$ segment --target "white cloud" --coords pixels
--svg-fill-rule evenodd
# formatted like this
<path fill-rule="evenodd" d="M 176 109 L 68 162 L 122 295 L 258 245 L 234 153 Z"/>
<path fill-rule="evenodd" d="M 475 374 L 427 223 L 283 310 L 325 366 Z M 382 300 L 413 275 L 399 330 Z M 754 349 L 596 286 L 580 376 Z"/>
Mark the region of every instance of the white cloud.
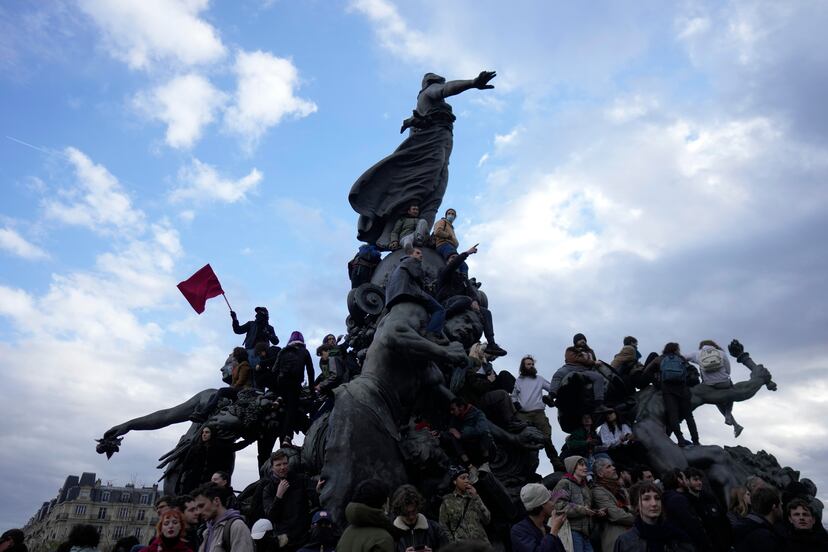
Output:
<path fill-rule="evenodd" d="M 144 213 L 134 208 L 130 199 L 118 181 L 104 166 L 93 163 L 89 157 L 76 148 L 68 147 L 63 151 L 74 170 L 76 183 L 72 186 L 62 189 L 63 200 L 45 200 L 44 205 L 46 217 L 68 224 L 84 226 L 97 231 L 106 231 L 116 228 L 120 230 L 139 230 L 144 227 Z"/>
<path fill-rule="evenodd" d="M 478 161 L 477 165 L 478 167 L 482 167 L 488 160 L 490 158 L 490 154 L 487 152 L 482 155 Z"/>
<path fill-rule="evenodd" d="M 195 72 L 178 76 L 165 84 L 137 95 L 133 102 L 137 108 L 151 118 L 161 121 L 167 125 L 165 140 L 168 145 L 174 148 L 190 148 L 201 138 L 204 127 L 213 122 L 216 113 L 226 100 L 226 95 L 211 84 L 209 80 Z"/>
<path fill-rule="evenodd" d="M 428 61 L 437 53 L 433 47 L 433 42 L 423 33 L 410 27 L 400 14 L 394 4 L 386 0 L 354 0 L 351 4 L 351 9 L 359 12 L 366 16 L 375 26 L 375 30 L 381 46 L 398 56 L 419 61 Z"/>
<path fill-rule="evenodd" d="M 227 109 L 224 120 L 226 128 L 233 133 L 241 135 L 250 147 L 254 146 L 265 132 L 271 127 L 280 123 L 285 116 L 305 117 L 317 111 L 317 104 L 294 95 L 300 84 L 298 71 L 291 61 L 262 51 L 248 52 L 240 51 L 237 56 L 234 68 L 238 81 L 232 104 Z"/>
<path fill-rule="evenodd" d="M 245 176 L 235 180 L 221 176 L 214 167 L 202 162 L 194 158 L 189 166 L 180 168 L 178 177 L 182 184 L 171 191 L 170 197 L 172 201 L 177 202 L 186 200 L 205 201 L 219 201 L 229 203 L 234 203 L 245 198 L 247 194 L 254 191 L 263 178 L 262 174 L 258 169 L 254 168 Z"/>
<path fill-rule="evenodd" d="M 28 241 L 12 228 L 0 228 L 0 248 L 15 255 L 28 260 L 38 260 L 48 258 L 48 254 L 44 250 Z"/>
<path fill-rule="evenodd" d="M 609 120 L 616 123 L 625 123 L 643 117 L 653 110 L 658 108 L 658 103 L 655 98 L 644 96 L 640 94 L 635 94 L 630 97 L 625 97 L 614 99 L 612 106 L 605 110 L 606 115 Z"/>
<path fill-rule="evenodd" d="M 515 144 L 522 130 L 519 126 L 513 129 L 513 130 L 506 134 L 496 134 L 494 138 L 494 142 L 496 150 L 502 150 Z"/>
<path fill-rule="evenodd" d="M 81 0 L 80 8 L 94 20 L 103 32 L 110 55 L 125 62 L 133 69 L 146 69 L 158 62 L 172 61 L 185 66 L 215 62 L 223 57 L 225 49 L 214 27 L 198 16 L 208 8 L 208 0 L 145 0 L 137 1 Z"/>

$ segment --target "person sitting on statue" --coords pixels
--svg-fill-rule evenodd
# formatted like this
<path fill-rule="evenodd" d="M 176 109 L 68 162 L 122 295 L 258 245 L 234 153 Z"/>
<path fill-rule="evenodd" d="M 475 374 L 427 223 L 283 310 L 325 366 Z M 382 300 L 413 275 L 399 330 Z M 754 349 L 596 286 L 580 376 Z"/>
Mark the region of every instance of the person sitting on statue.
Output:
<path fill-rule="evenodd" d="M 437 283 L 437 300 L 441 302 L 446 310 L 446 317 L 450 317 L 454 314 L 470 309 L 479 314 L 483 324 L 483 332 L 488 344 L 485 353 L 495 356 L 503 356 L 508 353 L 495 342 L 492 317 L 491 311 L 480 304 L 480 297 L 476 286 L 469 281 L 467 269 L 465 262 L 470 255 L 477 253 L 477 244 L 466 251 L 459 254 L 455 252 L 450 254 L 447 264 L 438 272 Z"/>
<path fill-rule="evenodd" d="M 484 412 L 489 420 L 504 428 L 525 427 L 525 423 L 516 418 L 516 412 L 508 392 L 496 385 L 497 376 L 490 361 L 490 356 L 485 351 L 485 346 L 479 342 L 472 345 L 469 350 L 467 366 L 455 368 L 450 385 L 452 391 L 460 396 L 468 402 L 477 406 Z"/>
<path fill-rule="evenodd" d="M 581 419 L 581 427 L 574 430 L 566 438 L 561 454 L 564 458 L 573 456 L 584 457 L 586 460 L 589 472 L 591 473 L 594 460 L 600 457 L 609 458 L 605 447 L 597 433 L 594 427 L 592 415 L 586 412 Z"/>
<path fill-rule="evenodd" d="M 459 245 L 453 226 L 455 220 L 457 215 L 455 209 L 450 208 L 445 211 L 445 216 L 435 223 L 433 230 L 434 244 L 436 251 L 446 260 L 452 252 L 456 252 Z"/>
<path fill-rule="evenodd" d="M 555 471 L 564 471 L 564 466 L 552 442 L 551 427 L 549 420 L 545 413 L 544 392 L 551 389 L 550 383 L 544 378 L 538 375 L 534 358 L 530 355 L 526 355 L 520 360 L 519 375 L 515 382 L 514 388 L 511 397 L 518 411 L 516 416 L 539 429 L 544 434 L 544 450 Z"/>
<path fill-rule="evenodd" d="M 190 420 L 197 423 L 206 421 L 208 417 L 215 409 L 220 399 L 225 398 L 234 401 L 237 399 L 239 391 L 243 389 L 252 387 L 252 382 L 250 365 L 248 362 L 248 352 L 242 347 L 236 347 L 233 351 L 233 355 L 237 363 L 233 369 L 231 382 L 230 386 L 217 389 L 208 402 L 203 408 L 196 408 L 190 417 Z"/>
<path fill-rule="evenodd" d="M 691 375 L 686 360 L 680 353 L 679 343 L 671 342 L 666 344 L 661 355 L 653 359 L 645 368 L 645 373 L 654 375 L 660 383 L 665 413 L 665 423 L 667 435 L 673 434 L 677 437 L 679 447 L 685 447 L 689 444 L 683 436 L 680 425 L 681 421 L 685 420 L 689 429 L 693 445 L 699 445 L 699 436 L 691 405 L 691 395 L 689 385 Z"/>
<path fill-rule="evenodd" d="M 606 383 L 602 375 L 593 370 L 598 361 L 594 352 L 587 344 L 586 337 L 581 332 L 573 336 L 573 345 L 565 350 L 565 364 L 555 372 L 550 383 L 551 387 L 549 393 L 553 401 L 556 396 L 566 376 L 573 372 L 577 372 L 581 375 L 590 379 L 592 383 L 594 400 L 598 403 L 603 403 Z"/>
<path fill-rule="evenodd" d="M 410 204 L 405 214 L 398 218 L 389 236 L 389 243 L 387 248 L 393 250 L 410 247 L 420 247 L 423 245 L 428 232 L 428 221 L 419 217 L 420 211 L 419 205 L 415 204 Z"/>
<path fill-rule="evenodd" d="M 716 389 L 728 389 L 734 386 L 730 376 L 731 368 L 727 353 L 712 340 L 704 340 L 699 343 L 699 350 L 691 352 L 685 356 L 686 360 L 700 366 L 701 385 L 706 385 Z M 733 402 L 719 403 L 717 407 L 724 417 L 726 425 L 733 426 L 734 430 L 734 436 L 738 437 L 744 429 L 735 419 L 732 414 Z"/>
<path fill-rule="evenodd" d="M 452 485 L 452 491 L 443 497 L 439 512 L 439 522 L 448 532 L 451 542 L 471 540 L 490 543 L 484 527 L 492 521 L 490 512 L 478 494 L 476 489 L 470 480 L 469 471 L 465 466 L 455 466 L 450 469 L 449 478 Z"/>
<path fill-rule="evenodd" d="M 374 272 L 381 260 L 381 256 L 380 251 L 375 244 L 364 244 L 359 247 L 357 254 L 354 257 L 348 264 L 348 272 L 352 290 L 365 283 L 370 282 Z"/>
<path fill-rule="evenodd" d="M 486 471 L 488 469 L 489 451 L 492 444 L 492 439 L 487 418 L 484 413 L 458 396 L 450 401 L 449 412 L 451 417 L 448 430 L 441 434 L 441 441 L 447 444 L 460 460 L 464 466 L 474 465 Z"/>
<path fill-rule="evenodd" d="M 397 531 L 397 552 L 405 552 L 411 549 L 426 552 L 436 552 L 449 543 L 449 537 L 444 527 L 435 521 L 427 518 L 422 512 L 426 501 L 414 486 L 406 484 L 399 487 L 391 497 L 391 509 L 394 516 L 393 524 Z"/>
<path fill-rule="evenodd" d="M 422 262 L 422 250 L 416 247 L 406 248 L 406 254 L 391 274 L 385 289 L 386 308 L 390 309 L 399 302 L 415 302 L 424 307 L 430 316 L 426 329 L 425 337 L 431 341 L 441 345 L 447 345 L 448 341 L 443 334 L 446 312 L 443 306 L 433 297 L 424 290 Z"/>
<path fill-rule="evenodd" d="M 277 388 L 279 394 L 284 401 L 285 413 L 282 431 L 282 446 L 290 445 L 293 433 L 297 431 L 297 427 L 299 415 L 299 402 L 303 381 L 306 373 L 309 387 L 314 383 L 314 369 L 312 359 L 306 347 L 302 333 L 298 331 L 292 331 L 288 344 L 280 351 L 275 363 L 274 370 L 276 374 Z"/>
<path fill-rule="evenodd" d="M 622 423 L 615 409 L 606 409 L 605 416 L 605 422 L 598 427 L 598 434 L 603 446 L 607 448 L 607 452 L 614 461 L 625 466 L 632 466 L 647 460 L 647 454 L 640 442 L 635 439 L 629 425 Z"/>
<path fill-rule="evenodd" d="M 644 388 L 649 382 L 641 378 L 644 370 L 644 366 L 641 362 L 642 356 L 638 349 L 638 340 L 632 336 L 626 336 L 623 340 L 623 345 L 620 351 L 616 354 L 611 363 L 612 368 L 621 376 L 629 392 L 632 393 L 637 388 Z"/>

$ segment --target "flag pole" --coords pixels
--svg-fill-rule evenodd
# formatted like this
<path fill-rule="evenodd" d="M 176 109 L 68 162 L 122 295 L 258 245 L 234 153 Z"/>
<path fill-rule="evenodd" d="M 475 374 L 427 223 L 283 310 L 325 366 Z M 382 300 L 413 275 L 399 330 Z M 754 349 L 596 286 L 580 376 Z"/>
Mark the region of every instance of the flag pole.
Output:
<path fill-rule="evenodd" d="M 226 297 L 225 293 L 222 292 L 222 297 L 224 298 L 227 305 L 230 311 L 232 312 L 233 309 L 232 308 L 229 303 L 229 302 Z"/>

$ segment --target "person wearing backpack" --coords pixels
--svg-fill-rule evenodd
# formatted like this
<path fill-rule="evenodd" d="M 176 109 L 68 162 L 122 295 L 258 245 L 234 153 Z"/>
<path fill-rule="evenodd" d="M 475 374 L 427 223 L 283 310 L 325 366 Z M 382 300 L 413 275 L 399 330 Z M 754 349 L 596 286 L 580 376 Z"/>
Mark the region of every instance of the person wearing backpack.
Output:
<path fill-rule="evenodd" d="M 250 532 L 244 519 L 238 511 L 233 509 L 228 509 L 226 505 L 230 492 L 227 488 L 223 488 L 211 482 L 200 487 L 194 493 L 200 516 L 206 521 L 206 528 L 203 535 L 203 541 L 198 552 L 254 552 L 254 544 Z"/>
<path fill-rule="evenodd" d="M 679 447 L 684 447 L 689 444 L 682 434 L 680 424 L 682 420 L 686 421 L 690 432 L 693 445 L 699 445 L 699 439 L 698 432 L 692 412 L 690 391 L 688 381 L 690 373 L 686 359 L 680 353 L 680 348 L 678 343 L 671 342 L 666 344 L 661 355 L 652 360 L 644 370 L 648 373 L 655 373 L 659 381 L 664 404 L 666 429 L 668 435 L 675 434 L 677 438 Z"/>
<path fill-rule="evenodd" d="M 687 360 L 699 366 L 701 375 L 701 384 L 718 389 L 727 389 L 733 387 L 733 383 L 731 379 L 731 367 L 727 353 L 712 340 L 702 340 L 699 344 L 699 350 L 691 352 L 685 356 Z M 740 435 L 744 428 L 738 424 L 732 414 L 733 401 L 716 405 L 724 417 L 726 425 L 733 426 L 735 438 Z"/>
<path fill-rule="evenodd" d="M 278 394 L 283 398 L 285 406 L 285 414 L 282 435 L 282 446 L 289 446 L 296 428 L 299 411 L 299 399 L 305 374 L 307 371 L 308 385 L 312 386 L 314 379 L 314 368 L 312 359 L 306 347 L 302 333 L 298 331 L 293 331 L 290 336 L 289 342 L 279 353 L 276 359 L 274 369 L 276 376 Z"/>

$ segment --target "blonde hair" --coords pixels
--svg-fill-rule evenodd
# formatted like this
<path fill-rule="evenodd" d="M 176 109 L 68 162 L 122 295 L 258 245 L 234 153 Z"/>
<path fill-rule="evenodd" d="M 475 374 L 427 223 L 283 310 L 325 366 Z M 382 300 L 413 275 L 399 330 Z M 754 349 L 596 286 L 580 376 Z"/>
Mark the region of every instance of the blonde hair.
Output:
<path fill-rule="evenodd" d="M 468 356 L 482 365 L 486 362 L 485 347 L 482 343 L 478 342 L 471 346 Z"/>
<path fill-rule="evenodd" d="M 749 492 L 745 487 L 738 486 L 732 488 L 730 492 L 730 502 L 729 511 L 736 513 L 738 516 L 743 517 L 747 515 L 749 511 L 749 505 L 745 495 Z"/>

